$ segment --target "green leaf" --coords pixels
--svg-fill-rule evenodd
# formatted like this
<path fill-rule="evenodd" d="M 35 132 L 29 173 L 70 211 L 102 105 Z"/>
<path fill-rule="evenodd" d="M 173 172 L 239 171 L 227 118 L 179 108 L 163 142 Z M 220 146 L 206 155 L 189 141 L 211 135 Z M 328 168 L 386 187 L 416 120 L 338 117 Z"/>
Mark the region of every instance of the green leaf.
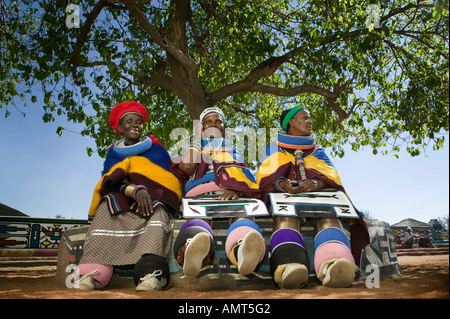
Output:
<path fill-rule="evenodd" d="M 63 130 L 66 128 L 59 126 L 58 127 L 56 131 L 56 133 L 58 136 L 62 136 Z"/>
<path fill-rule="evenodd" d="M 176 142 L 169 138 L 174 128 L 185 128 L 192 131 L 192 118 L 198 118 L 204 107 L 216 105 L 224 109 L 227 127 L 245 127 L 249 130 L 277 128 L 282 110 L 298 105 L 304 105 L 311 111 L 316 139 L 326 147 L 331 147 L 337 156 L 343 156 L 343 145 L 348 144 L 355 152 L 368 145 L 374 154 L 392 154 L 407 146 L 412 156 L 430 145 L 435 149 L 442 149 L 444 142 L 442 138 L 449 130 L 448 1 L 440 0 L 432 1 L 433 6 L 410 6 L 407 1 L 371 1 L 364 3 L 352 0 L 330 1 L 314 0 L 301 2 L 272 0 L 256 1 L 191 1 L 189 15 L 181 1 L 154 1 L 140 7 L 144 19 L 170 42 L 169 46 L 159 45 L 130 14 L 113 6 L 105 6 L 92 24 L 88 34 L 81 33 L 81 29 L 68 29 L 63 22 L 66 15 L 62 10 L 68 1 L 2 1 L 0 73 L 0 107 L 7 117 L 11 108 L 37 102 L 37 89 L 43 94 L 43 122 L 52 122 L 57 118 L 81 125 L 81 134 L 95 141 L 95 152 L 104 157 L 107 149 L 119 136 L 108 125 L 109 114 L 113 106 L 123 101 L 135 100 L 145 105 L 150 114 L 145 133 L 154 134 L 168 149 Z M 368 30 L 365 24 L 367 16 L 366 5 L 379 4 L 384 15 L 390 14 L 379 29 Z M 93 12 L 97 1 L 84 1 L 81 7 L 86 16 Z M 96 66 L 98 61 L 106 65 Z"/>

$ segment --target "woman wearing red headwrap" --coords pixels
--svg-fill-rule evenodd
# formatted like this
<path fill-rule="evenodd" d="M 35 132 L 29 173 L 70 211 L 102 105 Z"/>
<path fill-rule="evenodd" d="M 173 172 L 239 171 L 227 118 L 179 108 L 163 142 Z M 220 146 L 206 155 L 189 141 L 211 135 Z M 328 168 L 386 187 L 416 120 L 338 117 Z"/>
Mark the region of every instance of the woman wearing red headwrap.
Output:
<path fill-rule="evenodd" d="M 81 278 L 78 282 L 78 287 L 83 290 L 90 290 L 107 286 L 111 279 L 114 267 L 134 265 L 134 279 L 137 291 L 150 290 L 159 290 L 169 283 L 170 271 L 166 259 L 168 255 L 172 236 L 171 227 L 171 217 L 177 215 L 180 207 L 181 191 L 180 184 L 169 168 L 170 155 L 154 136 L 142 136 L 143 127 L 148 118 L 147 110 L 141 104 L 132 101 L 118 104 L 110 113 L 110 126 L 124 138 L 109 148 L 104 164 L 103 174 L 95 189 L 88 219 L 93 221 L 86 237 L 83 253 L 77 273 Z"/>

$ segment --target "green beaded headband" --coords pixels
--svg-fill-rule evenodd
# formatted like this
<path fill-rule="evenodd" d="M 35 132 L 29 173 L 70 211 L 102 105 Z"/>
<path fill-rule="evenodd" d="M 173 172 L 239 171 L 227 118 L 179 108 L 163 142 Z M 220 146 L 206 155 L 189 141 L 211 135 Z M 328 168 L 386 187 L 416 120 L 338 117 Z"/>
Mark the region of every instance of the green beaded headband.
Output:
<path fill-rule="evenodd" d="M 286 130 L 289 120 L 293 118 L 296 114 L 302 110 L 304 110 L 304 108 L 300 107 L 295 107 L 289 111 L 285 117 L 282 122 L 282 127 L 285 131 Z"/>

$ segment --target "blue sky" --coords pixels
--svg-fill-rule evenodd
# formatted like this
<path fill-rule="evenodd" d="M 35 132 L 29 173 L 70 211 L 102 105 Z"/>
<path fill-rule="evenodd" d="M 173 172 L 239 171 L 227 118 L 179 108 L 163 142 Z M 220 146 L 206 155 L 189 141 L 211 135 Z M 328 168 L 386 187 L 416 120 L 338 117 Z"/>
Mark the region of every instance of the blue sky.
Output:
<path fill-rule="evenodd" d="M 42 122 L 43 109 L 36 104 L 26 109 L 20 109 L 26 113 L 25 119 L 15 108 L 9 108 L 11 114 L 8 118 L 4 117 L 4 110 L 0 109 L 0 181 L 0 202 L 33 217 L 54 217 L 59 214 L 66 218 L 86 219 L 94 188 L 100 177 L 103 161 L 98 155 L 88 156 L 85 149 L 89 146 L 95 149 L 95 143 L 90 138 L 66 131 L 59 138 L 55 132 L 59 125 L 78 132 L 82 129 L 61 119 L 51 123 Z M 405 152 L 401 152 L 399 160 L 390 156 L 373 155 L 370 148 L 357 152 L 347 151 L 344 158 L 331 158 L 350 197 L 359 210 L 369 212 L 372 217 L 393 224 L 407 218 L 412 218 L 425 222 L 435 218 L 449 216 L 449 149 L 447 144 L 443 150 L 439 151 L 426 150 L 424 154 L 414 158 Z"/>

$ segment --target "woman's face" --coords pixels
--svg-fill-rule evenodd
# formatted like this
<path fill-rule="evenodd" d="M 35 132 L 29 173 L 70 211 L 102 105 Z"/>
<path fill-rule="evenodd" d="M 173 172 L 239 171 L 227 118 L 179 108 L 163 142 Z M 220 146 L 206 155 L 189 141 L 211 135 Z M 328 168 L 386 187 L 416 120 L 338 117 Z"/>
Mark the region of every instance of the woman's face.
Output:
<path fill-rule="evenodd" d="M 311 119 L 310 114 L 307 110 L 302 110 L 298 113 L 297 113 L 295 117 L 289 121 L 290 127 L 288 132 L 286 132 L 290 135 L 301 136 L 310 136 L 312 131 L 312 123 Z"/>
<path fill-rule="evenodd" d="M 137 114 L 127 114 L 119 121 L 119 129 L 120 133 L 124 136 L 125 141 L 128 145 L 132 145 L 138 142 L 143 130 L 143 121 L 141 116 Z"/>
<path fill-rule="evenodd" d="M 220 115 L 216 114 L 213 113 L 206 116 L 203 120 L 203 130 L 204 134 L 203 138 L 207 139 L 212 138 L 221 138 L 225 137 L 225 129 L 224 124 Z"/>

